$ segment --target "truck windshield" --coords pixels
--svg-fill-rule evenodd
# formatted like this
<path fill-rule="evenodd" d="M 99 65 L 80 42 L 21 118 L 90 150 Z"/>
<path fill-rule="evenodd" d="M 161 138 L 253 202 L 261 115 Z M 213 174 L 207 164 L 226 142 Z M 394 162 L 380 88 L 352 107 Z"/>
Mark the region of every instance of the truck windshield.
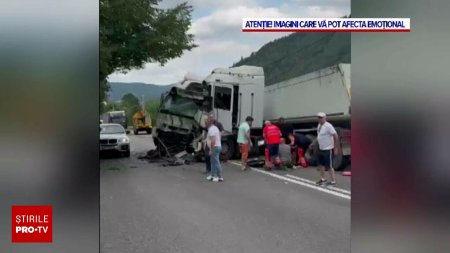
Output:
<path fill-rule="evenodd" d="M 161 112 L 166 113 L 183 116 L 190 117 L 194 117 L 197 112 L 198 112 L 199 108 L 197 104 L 191 99 L 175 95 L 176 96 L 172 96 L 168 95 L 164 100 L 161 106 Z"/>
<path fill-rule="evenodd" d="M 126 121 L 126 117 L 122 116 L 124 117 L 117 117 L 111 118 L 110 122 L 113 123 L 120 123 L 118 124 L 123 123 Z"/>
<path fill-rule="evenodd" d="M 116 111 L 114 112 L 109 112 L 111 118 L 112 117 L 124 117 L 126 116 L 124 111 Z"/>

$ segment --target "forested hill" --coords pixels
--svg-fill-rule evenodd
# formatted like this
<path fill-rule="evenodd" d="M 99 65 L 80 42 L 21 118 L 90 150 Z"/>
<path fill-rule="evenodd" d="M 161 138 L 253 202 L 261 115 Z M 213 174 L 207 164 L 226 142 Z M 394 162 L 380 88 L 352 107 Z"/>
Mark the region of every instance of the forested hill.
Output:
<path fill-rule="evenodd" d="M 140 99 L 143 96 L 145 100 L 152 99 L 160 99 L 162 93 L 169 90 L 173 85 L 160 85 L 141 83 L 129 83 L 113 82 L 109 83 L 110 89 L 107 94 L 108 100 L 113 102 L 121 100 L 123 96 L 129 93 L 132 94 Z"/>
<path fill-rule="evenodd" d="M 330 66 L 340 63 L 350 63 L 351 59 L 351 37 L 350 33 L 294 33 L 292 34 L 275 40 L 266 44 L 256 52 L 252 53 L 249 57 L 243 58 L 232 66 L 251 65 L 264 67 L 266 85 L 270 85 L 285 80 L 289 79 Z"/>

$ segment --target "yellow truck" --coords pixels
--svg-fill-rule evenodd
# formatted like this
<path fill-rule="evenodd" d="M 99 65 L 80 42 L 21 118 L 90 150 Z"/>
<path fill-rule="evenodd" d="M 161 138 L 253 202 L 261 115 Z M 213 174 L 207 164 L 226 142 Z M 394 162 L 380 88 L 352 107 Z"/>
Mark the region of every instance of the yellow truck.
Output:
<path fill-rule="evenodd" d="M 145 131 L 148 133 L 146 134 L 151 134 L 152 128 L 151 123 L 151 119 L 149 115 L 143 111 L 139 111 L 135 113 L 132 118 L 133 120 L 133 130 L 135 135 L 138 135 L 140 131 Z"/>

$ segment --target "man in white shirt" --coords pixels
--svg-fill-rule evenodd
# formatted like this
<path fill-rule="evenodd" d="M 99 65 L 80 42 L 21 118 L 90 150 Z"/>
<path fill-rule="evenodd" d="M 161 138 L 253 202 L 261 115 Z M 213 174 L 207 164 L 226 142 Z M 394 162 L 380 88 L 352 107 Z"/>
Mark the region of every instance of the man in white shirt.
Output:
<path fill-rule="evenodd" d="M 317 130 L 317 138 L 313 145 L 319 145 L 318 162 L 321 179 L 315 183 L 318 185 L 322 185 L 324 184 L 333 186 L 336 185 L 336 180 L 335 173 L 333 167 L 333 155 L 338 155 L 339 139 L 337 133 L 334 127 L 330 123 L 326 121 L 326 114 L 322 112 L 317 114 L 319 123 Z M 329 183 L 325 178 L 325 171 L 330 170 L 331 181 Z"/>
<path fill-rule="evenodd" d="M 220 154 L 222 149 L 221 144 L 221 135 L 220 131 L 217 126 L 213 124 L 213 120 L 210 118 L 208 121 L 207 144 L 209 148 L 209 153 L 211 165 L 211 174 L 207 178 L 207 180 L 211 180 L 215 182 L 223 181 L 222 168 L 220 162 Z"/>
<path fill-rule="evenodd" d="M 205 132 L 203 135 L 204 150 L 205 160 L 206 170 L 202 173 L 207 174 L 211 172 L 211 163 L 209 153 L 209 147 L 207 144 L 207 133 L 208 129 L 207 128 Z M 224 134 L 224 130 L 223 126 L 219 121 L 215 120 L 214 116 L 213 115 L 209 115 L 206 122 L 207 123 L 211 121 L 212 123 L 213 124 L 218 128 L 222 135 Z M 208 126 L 209 125 L 205 126 L 208 127 Z"/>

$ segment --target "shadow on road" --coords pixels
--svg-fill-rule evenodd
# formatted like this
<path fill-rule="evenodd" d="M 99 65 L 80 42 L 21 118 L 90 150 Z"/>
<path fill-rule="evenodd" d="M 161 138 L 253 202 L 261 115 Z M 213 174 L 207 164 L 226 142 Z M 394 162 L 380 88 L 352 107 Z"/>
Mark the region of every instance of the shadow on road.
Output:
<path fill-rule="evenodd" d="M 125 157 L 124 155 L 119 152 L 114 151 L 110 151 L 106 152 L 107 151 L 101 151 L 99 157 L 100 155 L 100 159 L 115 159 L 128 158 L 130 157 Z"/>

